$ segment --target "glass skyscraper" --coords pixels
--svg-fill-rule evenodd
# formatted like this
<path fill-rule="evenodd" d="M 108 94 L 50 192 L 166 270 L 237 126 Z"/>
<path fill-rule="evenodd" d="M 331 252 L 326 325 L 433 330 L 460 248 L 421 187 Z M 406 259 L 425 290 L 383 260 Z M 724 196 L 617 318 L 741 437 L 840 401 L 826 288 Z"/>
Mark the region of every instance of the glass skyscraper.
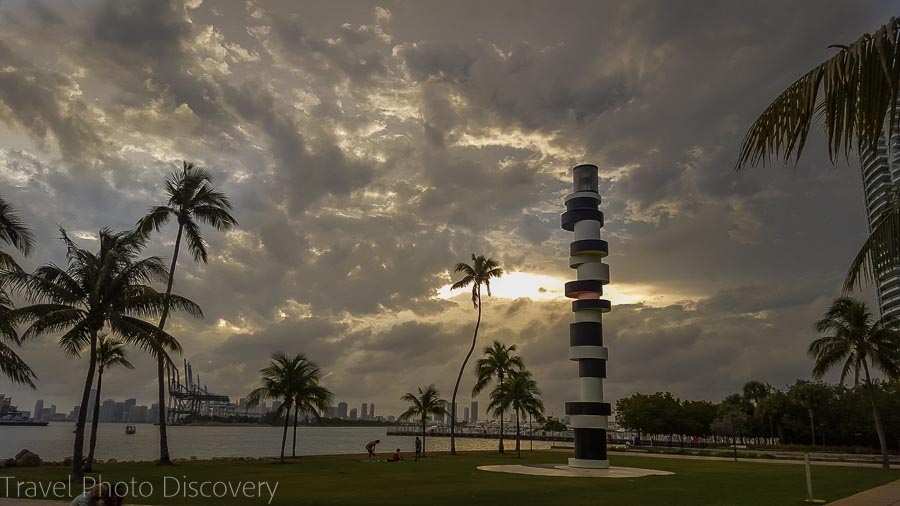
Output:
<path fill-rule="evenodd" d="M 860 154 L 860 166 L 868 229 L 871 232 L 873 226 L 883 212 L 889 208 L 895 195 L 895 188 L 900 188 L 900 133 L 895 132 L 888 143 L 887 132 L 879 140 L 876 146 L 863 149 Z M 876 270 L 878 277 L 876 285 L 876 297 L 881 314 L 885 316 L 900 317 L 900 266 L 886 266 Z M 900 102 L 893 113 L 900 116 Z"/>

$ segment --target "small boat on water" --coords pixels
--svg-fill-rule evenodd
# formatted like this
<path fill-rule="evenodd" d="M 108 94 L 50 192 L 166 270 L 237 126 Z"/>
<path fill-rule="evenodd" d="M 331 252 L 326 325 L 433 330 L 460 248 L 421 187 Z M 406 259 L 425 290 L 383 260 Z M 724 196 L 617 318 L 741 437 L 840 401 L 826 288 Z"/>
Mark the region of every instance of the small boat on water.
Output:
<path fill-rule="evenodd" d="M 136 433 L 136 426 L 134 425 L 127 425 L 125 429 L 125 433 L 129 435 L 137 434 Z"/>

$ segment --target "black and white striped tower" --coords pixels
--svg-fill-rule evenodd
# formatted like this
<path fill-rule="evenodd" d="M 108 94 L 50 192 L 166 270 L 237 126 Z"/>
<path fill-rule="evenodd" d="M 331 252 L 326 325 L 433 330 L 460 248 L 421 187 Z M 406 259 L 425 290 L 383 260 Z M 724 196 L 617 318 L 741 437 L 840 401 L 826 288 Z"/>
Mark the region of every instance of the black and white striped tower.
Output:
<path fill-rule="evenodd" d="M 569 359 L 578 362 L 579 378 L 579 397 L 577 401 L 567 402 L 565 409 L 574 430 L 575 444 L 575 457 L 569 460 L 570 467 L 601 469 L 609 468 L 606 433 L 608 417 L 611 413 L 611 405 L 604 401 L 603 389 L 608 351 L 603 345 L 602 314 L 611 310 L 610 302 L 601 298 L 604 285 L 609 282 L 609 267 L 602 261 L 608 254 L 608 244 L 600 236 L 604 221 L 602 212 L 598 210 L 600 199 L 598 185 L 598 169 L 596 165 L 583 164 L 573 168 L 574 192 L 565 198 L 566 210 L 561 217 L 562 229 L 575 233 L 575 239 L 570 245 L 570 267 L 577 271 L 577 280 L 565 283 L 565 296 L 575 299 L 571 307 L 575 315 L 575 322 L 570 324 L 570 344 Z"/>

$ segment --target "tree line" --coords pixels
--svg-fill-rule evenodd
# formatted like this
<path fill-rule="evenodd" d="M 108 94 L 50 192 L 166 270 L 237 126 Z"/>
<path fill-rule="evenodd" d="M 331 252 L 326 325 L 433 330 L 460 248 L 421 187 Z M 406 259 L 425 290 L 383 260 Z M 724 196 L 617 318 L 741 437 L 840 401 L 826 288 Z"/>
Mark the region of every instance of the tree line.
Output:
<path fill-rule="evenodd" d="M 652 442 L 682 443 L 695 437 L 703 441 L 730 442 L 733 436 L 740 444 L 764 445 L 778 444 L 783 445 L 838 446 L 878 448 L 879 439 L 871 417 L 866 415 L 871 409 L 869 395 L 865 388 L 800 380 L 781 389 L 758 381 L 749 381 L 741 391 L 725 397 L 721 402 L 682 400 L 667 392 L 648 394 L 637 393 L 616 402 L 616 420 L 621 427 L 638 433 Z M 884 414 L 883 422 L 888 446 L 891 451 L 900 451 L 900 381 L 876 381 L 875 385 L 876 399 Z"/>

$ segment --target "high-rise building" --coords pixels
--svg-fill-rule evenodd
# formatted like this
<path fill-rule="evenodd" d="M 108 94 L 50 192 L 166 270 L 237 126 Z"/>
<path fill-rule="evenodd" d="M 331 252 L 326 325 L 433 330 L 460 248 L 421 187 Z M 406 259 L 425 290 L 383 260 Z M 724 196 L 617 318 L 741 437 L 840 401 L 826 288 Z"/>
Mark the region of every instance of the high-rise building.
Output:
<path fill-rule="evenodd" d="M 34 413 L 34 419 L 39 420 L 39 422 L 42 418 L 44 407 L 44 401 L 42 400 L 37 400 L 35 406 L 33 413 Z"/>
<path fill-rule="evenodd" d="M 868 228 L 869 232 L 882 213 L 890 207 L 895 185 L 900 185 L 900 131 L 891 136 L 890 143 L 888 143 L 886 134 L 879 139 L 876 146 L 862 149 L 860 155 L 860 165 Z M 877 279 L 876 296 L 880 311 L 883 316 L 900 316 L 900 266 L 890 265 L 876 266 Z M 900 114 L 900 102 L 894 114 Z"/>
<path fill-rule="evenodd" d="M 339 402 L 338 406 L 337 415 L 339 418 L 343 419 L 347 419 L 348 417 L 348 404 L 345 402 Z"/>
<path fill-rule="evenodd" d="M 447 408 L 448 418 L 447 423 L 454 419 L 457 421 L 459 420 L 458 403 L 447 403 Z"/>
<path fill-rule="evenodd" d="M 471 402 L 470 413 L 470 423 L 476 423 L 478 420 L 478 401 L 473 401 Z"/>
<path fill-rule="evenodd" d="M 350 411 L 349 415 L 349 419 L 352 420 L 357 420 L 357 408 L 352 408 Z"/>
<path fill-rule="evenodd" d="M 467 424 L 470 420 L 470 411 L 469 407 L 464 407 L 463 410 L 464 416 L 463 414 L 463 419 Z"/>
<path fill-rule="evenodd" d="M 366 420 L 364 419 L 368 419 L 368 404 L 366 403 L 362 403 L 361 410 L 361 419 Z"/>
<path fill-rule="evenodd" d="M 116 413 L 116 402 L 112 399 L 107 399 L 101 404 L 99 416 L 99 422 L 112 422 L 117 421 L 115 417 Z"/>
<path fill-rule="evenodd" d="M 369 410 L 369 417 L 370 419 L 374 420 L 376 419 L 375 410 L 375 405 L 374 403 L 370 403 Z"/>

